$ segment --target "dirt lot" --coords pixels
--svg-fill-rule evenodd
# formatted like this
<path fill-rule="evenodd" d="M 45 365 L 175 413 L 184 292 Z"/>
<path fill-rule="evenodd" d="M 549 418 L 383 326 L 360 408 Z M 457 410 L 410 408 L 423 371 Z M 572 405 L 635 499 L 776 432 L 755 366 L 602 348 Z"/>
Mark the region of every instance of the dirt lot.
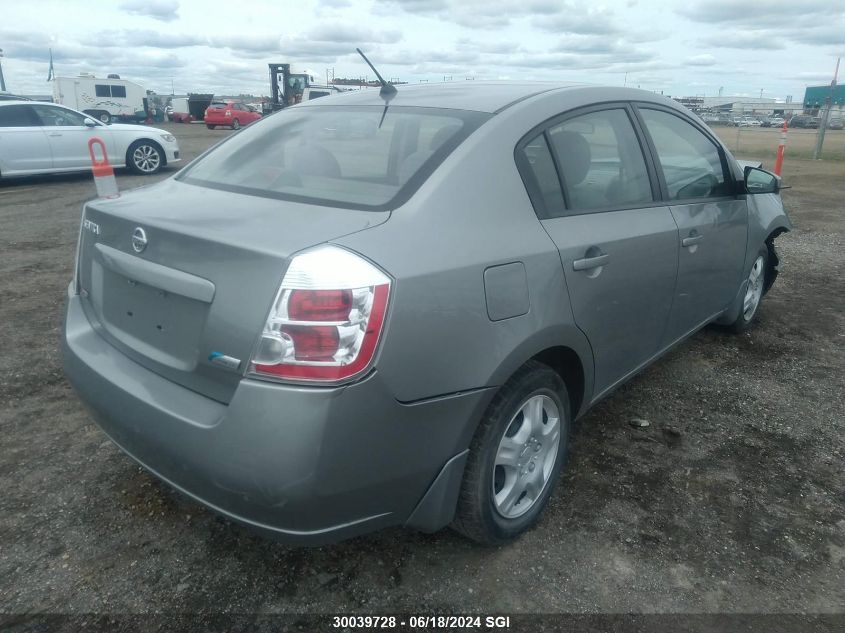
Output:
<path fill-rule="evenodd" d="M 763 305 L 757 327 L 738 338 L 707 328 L 593 410 L 575 430 L 571 464 L 539 526 L 514 545 L 493 550 L 476 547 L 450 531 L 427 536 L 396 529 L 319 549 L 294 549 L 260 539 L 172 492 L 131 462 L 102 435 L 63 378 L 57 349 L 63 297 L 70 276 L 82 202 L 95 194 L 90 176 L 59 177 L 0 183 L 0 350 L 0 525 L 0 613 L 366 612 L 429 609 L 490 612 L 845 612 L 845 419 L 845 319 L 845 161 L 813 162 L 786 158 L 784 196 L 797 228 L 778 240 L 785 270 Z M 188 160 L 230 132 L 173 125 Z M 754 152 L 773 154 L 776 132 L 743 129 L 741 138 L 758 142 Z M 151 180 L 122 174 L 118 182 L 124 190 Z M 650 427 L 636 430 L 627 424 L 632 415 L 649 419 Z"/>

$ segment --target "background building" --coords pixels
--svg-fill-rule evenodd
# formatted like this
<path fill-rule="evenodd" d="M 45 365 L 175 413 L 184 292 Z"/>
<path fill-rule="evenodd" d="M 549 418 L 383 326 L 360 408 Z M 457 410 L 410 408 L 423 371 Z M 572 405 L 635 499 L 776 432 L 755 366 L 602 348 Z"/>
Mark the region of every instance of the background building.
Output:
<path fill-rule="evenodd" d="M 814 115 L 818 114 L 820 109 L 824 106 L 827 98 L 832 96 L 831 109 L 831 118 L 842 118 L 845 113 L 845 85 L 836 85 L 831 96 L 831 88 L 829 84 L 821 86 L 810 86 L 806 88 L 803 102 L 803 106 L 806 111 Z"/>

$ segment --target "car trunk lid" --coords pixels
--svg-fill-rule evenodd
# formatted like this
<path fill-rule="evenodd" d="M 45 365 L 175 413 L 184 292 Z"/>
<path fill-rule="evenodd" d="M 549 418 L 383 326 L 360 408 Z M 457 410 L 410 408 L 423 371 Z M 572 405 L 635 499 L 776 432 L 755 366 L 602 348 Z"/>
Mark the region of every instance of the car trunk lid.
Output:
<path fill-rule="evenodd" d="M 292 254 L 308 247 L 383 223 L 390 213 L 324 207 L 245 195 L 185 184 L 172 179 L 113 200 L 97 200 L 87 204 L 81 236 L 78 277 L 86 313 L 101 335 L 133 360 L 164 377 L 221 402 L 229 400 L 243 374 Z"/>

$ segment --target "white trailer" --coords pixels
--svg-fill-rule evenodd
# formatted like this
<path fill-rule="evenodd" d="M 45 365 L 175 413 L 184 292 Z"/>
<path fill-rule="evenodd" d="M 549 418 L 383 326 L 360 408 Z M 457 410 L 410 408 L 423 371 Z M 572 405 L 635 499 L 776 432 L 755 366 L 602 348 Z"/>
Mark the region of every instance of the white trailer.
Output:
<path fill-rule="evenodd" d="M 74 77 L 56 77 L 53 81 L 53 98 L 55 102 L 83 112 L 106 123 L 116 120 L 127 121 L 144 121 L 147 117 L 147 102 L 145 89 L 138 84 L 112 75 L 105 79 L 97 78 L 91 74 Z"/>

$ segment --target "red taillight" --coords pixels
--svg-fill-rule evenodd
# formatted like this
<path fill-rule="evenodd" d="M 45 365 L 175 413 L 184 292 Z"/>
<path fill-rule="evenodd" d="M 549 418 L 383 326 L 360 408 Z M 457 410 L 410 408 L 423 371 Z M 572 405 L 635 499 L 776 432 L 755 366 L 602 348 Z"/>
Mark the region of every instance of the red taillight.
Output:
<path fill-rule="evenodd" d="M 255 374 L 298 381 L 337 382 L 351 378 L 367 370 L 373 360 L 383 327 L 390 293 L 390 280 L 385 274 L 363 258 L 335 246 L 323 246 L 298 255 L 291 263 L 267 320 L 260 342 L 251 362 Z"/>
<path fill-rule="evenodd" d="M 294 356 L 297 361 L 316 361 L 329 362 L 333 360 L 339 346 L 339 337 L 336 327 L 324 326 L 305 326 L 289 325 L 280 329 L 292 339 L 295 352 Z"/>
<path fill-rule="evenodd" d="M 352 304 L 352 290 L 293 290 L 288 301 L 288 315 L 291 320 L 300 321 L 344 321 L 348 319 Z"/>

